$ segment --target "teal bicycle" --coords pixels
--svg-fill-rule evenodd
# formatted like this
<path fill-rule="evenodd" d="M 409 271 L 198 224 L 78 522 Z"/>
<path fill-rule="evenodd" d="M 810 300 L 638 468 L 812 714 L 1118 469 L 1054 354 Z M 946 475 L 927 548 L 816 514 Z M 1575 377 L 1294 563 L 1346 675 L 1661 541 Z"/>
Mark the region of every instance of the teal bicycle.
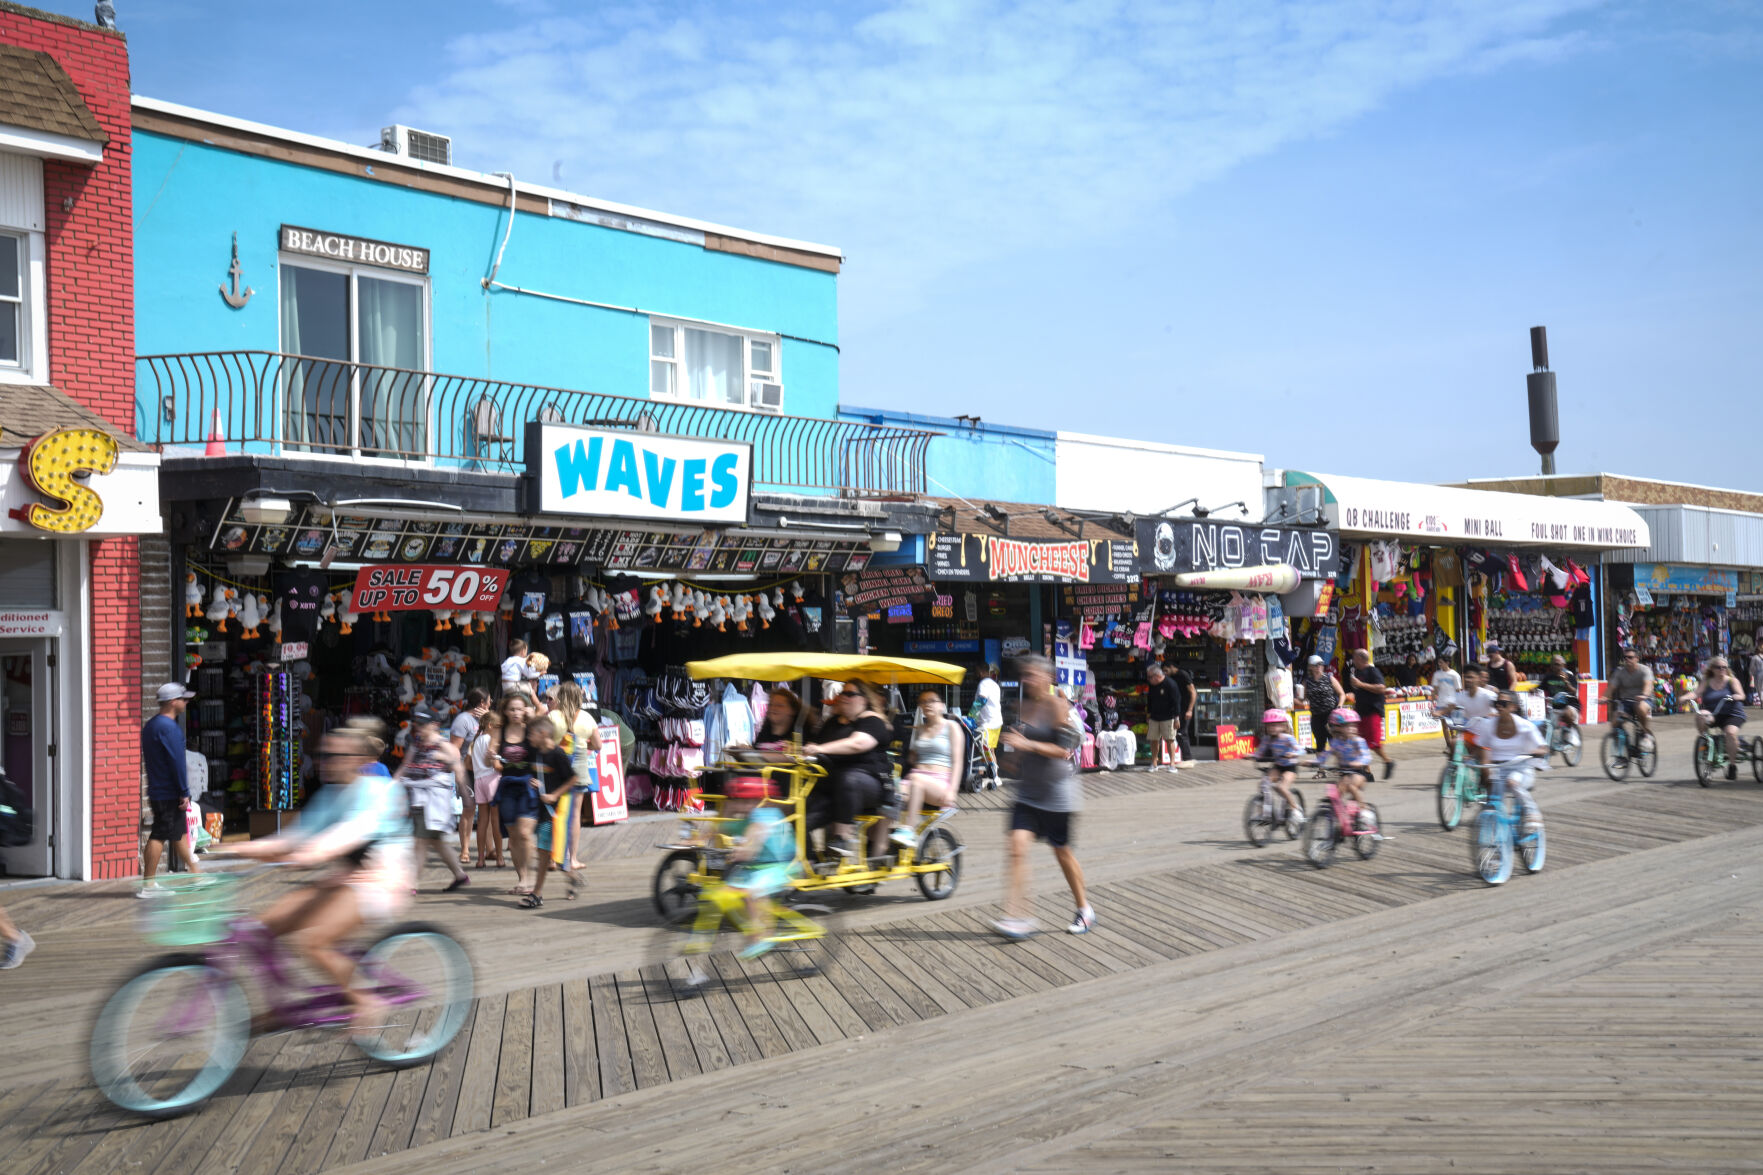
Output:
<path fill-rule="evenodd" d="M 1463 732 L 1466 725 L 1458 716 L 1448 715 L 1442 721 L 1456 733 L 1451 753 L 1442 770 L 1439 780 L 1437 802 L 1439 822 L 1445 831 L 1453 831 L 1460 825 L 1465 806 L 1485 802 L 1481 768 L 1469 758 Z"/>
<path fill-rule="evenodd" d="M 1546 770 L 1546 761 L 1527 758 L 1490 766 L 1488 770 L 1494 773 L 1494 783 L 1489 787 L 1490 799 L 1484 803 L 1476 815 L 1470 846 L 1471 860 L 1477 874 L 1488 885 L 1503 885 L 1513 874 L 1515 857 L 1521 857 L 1528 872 L 1535 873 L 1543 869 L 1546 856 L 1546 836 L 1540 821 L 1533 830 L 1525 831 L 1521 825 L 1523 809 L 1513 781 L 1524 779 L 1530 772 Z"/>
<path fill-rule="evenodd" d="M 1600 760 L 1604 771 L 1611 780 L 1621 782 L 1626 779 L 1631 766 L 1638 768 L 1643 777 L 1652 777 L 1657 767 L 1657 750 L 1654 738 L 1640 729 L 1637 720 L 1627 707 L 1620 702 L 1612 702 L 1611 729 L 1603 738 L 1600 745 Z"/>
<path fill-rule="evenodd" d="M 1705 788 L 1710 786 L 1720 770 L 1730 765 L 1724 733 L 1720 730 L 1711 730 L 1697 736 L 1694 749 L 1694 771 L 1698 783 Z M 1731 766 L 1735 768 L 1740 763 L 1748 761 L 1751 765 L 1754 778 L 1763 783 L 1763 736 L 1747 740 L 1741 737 L 1738 741 L 1738 758 L 1730 760 Z"/>

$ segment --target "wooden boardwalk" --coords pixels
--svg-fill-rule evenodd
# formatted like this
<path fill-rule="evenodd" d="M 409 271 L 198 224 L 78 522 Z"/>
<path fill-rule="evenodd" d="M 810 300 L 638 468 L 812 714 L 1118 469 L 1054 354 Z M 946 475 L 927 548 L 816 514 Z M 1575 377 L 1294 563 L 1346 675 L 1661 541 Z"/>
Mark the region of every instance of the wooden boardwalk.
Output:
<path fill-rule="evenodd" d="M 411 1170 L 425 1169 L 429 1150 L 463 1170 L 496 1161 L 476 1148 L 527 1122 L 664 1092 L 678 1082 L 703 1091 L 747 1068 L 776 1076 L 780 1057 L 794 1066 L 897 1039 L 903 1048 L 1018 1011 L 1024 1017 L 1107 991 L 1169 992 L 1184 969 L 1222 967 L 1226 959 L 1268 960 L 1362 924 L 1413 925 L 1418 907 L 1507 911 L 1545 885 L 1594 891 L 1617 857 L 1641 863 L 1699 841 L 1719 842 L 1763 825 L 1763 797 L 1755 788 L 1710 790 L 1642 787 L 1549 806 L 1549 867 L 1490 896 L 1469 872 L 1466 836 L 1403 826 L 1370 863 L 1344 853 L 1333 870 L 1313 871 L 1289 848 L 1108 880 L 1092 888 L 1103 922 L 1088 938 L 1048 934 L 1007 945 L 986 932 L 993 905 L 915 905 L 906 917 L 848 928 L 833 972 L 806 980 L 787 975 L 775 960 L 719 960 L 717 980 L 700 1000 L 676 1000 L 664 961 L 482 996 L 458 1041 L 431 1066 L 395 1073 L 367 1064 L 335 1035 L 299 1032 L 255 1040 L 235 1081 L 201 1114 L 165 1123 L 138 1123 L 116 1113 L 76 1077 L 0 1090 L 0 1170 L 19 1175 L 70 1172 L 312 1172 L 413 1151 Z M 1515 1010 L 1466 986 L 1424 1064 L 1401 1041 L 1371 1042 L 1344 1075 L 1326 1055 L 1243 1098 L 1197 1103 L 1181 1116 L 1140 1124 L 1110 1112 L 1117 1136 L 1029 1158 L 1048 1171 L 1095 1166 L 1110 1169 L 1421 1169 L 1414 1136 L 1511 1134 L 1552 1114 L 1550 1129 L 1586 1131 L 1597 1141 L 1561 1151 L 1560 1169 L 1608 1169 L 1622 1134 L 1599 1123 L 1620 1116 L 1622 1099 L 1582 1077 L 1606 1053 L 1613 1067 L 1652 1074 L 1680 1030 L 1706 1042 L 1727 1009 L 1720 990 L 1746 990 L 1749 1026 L 1763 1007 L 1740 978 L 1754 976 L 1763 921 L 1752 920 L 1574 980 Z M 1710 1170 L 1763 1156 L 1763 1136 L 1731 1115 L 1763 1108 L 1759 1041 L 1737 1038 L 1708 1063 L 1728 1094 L 1690 1099 L 1670 1113 L 1707 1127 L 1701 1146 Z M 1348 1137 L 1330 1149 L 1292 1154 L 1287 1126 L 1269 1129 L 1271 1107 L 1320 1132 L 1343 1110 L 1343 1092 L 1381 1124 L 1375 1149 Z M 1559 1091 L 1515 1119 L 1485 1120 L 1474 1108 L 1515 1071 Z M 1599 1036 L 1594 1018 L 1611 1001 L 1651 998 L 1661 1005 L 1640 1035 Z M 1174 778 L 1124 774 L 1089 784 L 1092 798 L 1210 782 L 1197 772 Z M 1664 1114 L 1689 1073 L 1669 1066 L 1635 1095 Z M 1471 1169 L 1512 1170 L 1534 1151 L 1513 1139 Z M 948 1039 L 941 1051 L 900 1053 L 944 1072 L 970 1050 Z M 981 1158 L 988 1132 L 1020 1139 L 1021 1123 L 974 1124 L 969 1158 Z M 1186 1004 L 1142 993 L 1144 1014 L 1200 1020 Z M 1070 910 L 1043 882 L 1038 912 L 1044 923 L 1062 927 Z M 620 831 L 632 842 L 655 839 L 654 824 Z M 906 1156 L 875 1152 L 876 1165 L 914 1166 Z M 1450 1078 L 1422 1080 L 1443 1059 Z M 1390 1075 L 1352 1084 L 1354 1071 Z M 1686 1003 L 1665 999 L 1681 980 Z M 1332 967 L 1355 954 L 1335 946 Z M 610 1150 L 599 1161 L 621 1170 Z"/>

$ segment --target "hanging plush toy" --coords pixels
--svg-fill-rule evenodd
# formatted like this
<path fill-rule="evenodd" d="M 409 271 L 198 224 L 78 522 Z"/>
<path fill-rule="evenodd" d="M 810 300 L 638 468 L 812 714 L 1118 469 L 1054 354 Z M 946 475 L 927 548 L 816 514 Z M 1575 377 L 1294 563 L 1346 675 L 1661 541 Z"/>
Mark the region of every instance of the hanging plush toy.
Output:
<path fill-rule="evenodd" d="M 726 631 L 727 610 L 725 597 L 714 598 L 709 611 L 709 621 L 720 631 Z"/>
<path fill-rule="evenodd" d="M 694 590 L 692 596 L 693 628 L 701 627 L 705 619 L 709 618 L 711 611 L 710 597 L 702 591 Z"/>
<path fill-rule="evenodd" d="M 275 601 L 271 612 L 266 622 L 268 628 L 274 641 L 280 645 L 283 631 L 282 606 L 282 600 L 278 597 Z"/>
<path fill-rule="evenodd" d="M 360 618 L 354 609 L 354 592 L 351 587 L 339 594 L 337 613 L 340 623 L 340 633 L 345 635 L 352 633 L 354 622 Z"/>
<path fill-rule="evenodd" d="M 259 627 L 264 617 L 259 604 L 260 597 L 250 592 L 245 592 L 239 614 L 242 627 L 241 637 L 253 640 L 260 636 Z"/>
<path fill-rule="evenodd" d="M 761 628 L 769 628 L 772 618 L 776 615 L 776 611 L 765 592 L 761 591 L 755 595 L 756 609 L 760 618 Z"/>
<path fill-rule="evenodd" d="M 319 617 L 321 625 L 327 625 L 335 622 L 336 612 L 336 596 L 332 593 L 328 593 L 323 596 L 319 611 Z M 278 613 L 280 602 L 278 599 Z"/>
<path fill-rule="evenodd" d="M 667 605 L 664 593 L 660 584 L 652 586 L 644 609 L 645 613 L 653 619 L 658 619 Z"/>
<path fill-rule="evenodd" d="M 453 617 L 455 613 L 450 610 L 435 610 L 433 614 L 434 618 L 433 631 L 449 631 L 453 629 Z"/>
<path fill-rule="evenodd" d="M 804 592 L 799 580 L 793 580 L 789 586 L 791 596 L 795 604 L 802 604 L 805 600 Z"/>
<path fill-rule="evenodd" d="M 747 632 L 749 627 L 747 622 L 752 610 L 750 598 L 744 595 L 734 597 L 730 611 L 730 617 L 736 621 L 737 630 L 741 632 Z"/>
<path fill-rule="evenodd" d="M 195 571 L 186 574 L 185 605 L 185 615 L 187 619 L 201 618 L 204 593 Z"/>

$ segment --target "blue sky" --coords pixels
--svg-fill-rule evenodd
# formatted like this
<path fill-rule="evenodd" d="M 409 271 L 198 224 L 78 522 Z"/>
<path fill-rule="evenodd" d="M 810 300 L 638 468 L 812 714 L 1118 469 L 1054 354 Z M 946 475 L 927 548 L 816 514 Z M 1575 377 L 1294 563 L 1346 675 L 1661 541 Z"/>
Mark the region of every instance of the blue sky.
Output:
<path fill-rule="evenodd" d="M 1311 4 L 912 0 L 831 6 L 777 4 L 309 3 L 283 6 L 117 0 L 140 93 L 365 144 L 394 119 L 453 135 L 458 163 L 651 207 L 840 246 L 844 401 L 1266 453 L 1270 464 L 1420 481 L 1535 471 L 1523 405 L 1529 326 L 1546 323 L 1561 387 L 1562 471 L 1605 470 L 1763 490 L 1763 328 L 1763 15 L 1749 3 L 1561 0 Z M 89 4 L 47 5 L 89 19 Z"/>

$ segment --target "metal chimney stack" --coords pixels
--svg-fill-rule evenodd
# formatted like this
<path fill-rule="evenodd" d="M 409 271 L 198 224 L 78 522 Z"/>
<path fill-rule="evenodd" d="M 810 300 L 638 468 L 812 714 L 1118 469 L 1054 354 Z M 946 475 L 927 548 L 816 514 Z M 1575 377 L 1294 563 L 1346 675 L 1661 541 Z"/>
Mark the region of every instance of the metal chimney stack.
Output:
<path fill-rule="evenodd" d="M 1555 472 L 1554 452 L 1559 442 L 1556 377 L 1549 368 L 1546 327 L 1535 326 L 1530 329 L 1533 370 L 1527 377 L 1531 445 L 1541 456 L 1541 473 L 1552 476 Z"/>

